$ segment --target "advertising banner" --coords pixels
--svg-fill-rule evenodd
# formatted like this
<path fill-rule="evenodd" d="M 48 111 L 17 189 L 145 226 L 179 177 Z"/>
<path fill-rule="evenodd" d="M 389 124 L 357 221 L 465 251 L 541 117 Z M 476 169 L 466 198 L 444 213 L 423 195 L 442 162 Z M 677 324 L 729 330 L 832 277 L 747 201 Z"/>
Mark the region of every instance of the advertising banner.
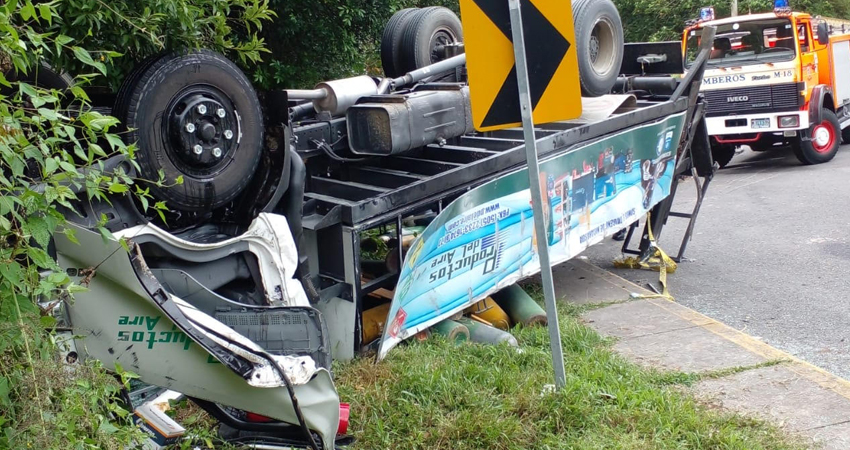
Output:
<path fill-rule="evenodd" d="M 465 193 L 445 208 L 413 243 L 404 260 L 379 351 L 379 359 L 401 341 L 449 317 L 491 294 L 540 271 L 537 253 L 527 169 L 522 169 L 492 180 Z M 669 194 L 674 172 L 676 153 L 684 124 L 684 112 L 650 124 L 632 128 L 588 143 L 539 163 L 545 205 L 543 209 L 551 262 L 557 264 L 572 258 L 585 249 L 633 223 Z"/>

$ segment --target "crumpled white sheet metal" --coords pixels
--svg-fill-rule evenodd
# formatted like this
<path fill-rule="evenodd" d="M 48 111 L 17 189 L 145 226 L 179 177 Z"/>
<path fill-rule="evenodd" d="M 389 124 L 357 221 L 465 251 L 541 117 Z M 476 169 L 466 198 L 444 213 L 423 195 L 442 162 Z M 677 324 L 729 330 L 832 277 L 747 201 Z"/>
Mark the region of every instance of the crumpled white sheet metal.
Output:
<path fill-rule="evenodd" d="M 255 368 L 253 375 L 250 379 L 246 380 L 250 385 L 263 388 L 279 387 L 285 385 L 278 371 L 269 363 L 267 359 L 244 349 L 248 349 L 258 352 L 266 352 L 263 348 L 235 331 L 176 296 L 171 296 L 175 303 L 189 320 L 215 333 L 210 333 L 203 329 L 200 329 L 206 336 L 235 354 L 253 363 Z M 297 356 L 271 355 L 284 371 L 290 382 L 295 385 L 306 384 L 315 374 L 318 369 L 314 360 L 308 356 Z"/>
<path fill-rule="evenodd" d="M 611 94 L 598 97 L 582 97 L 582 116 L 576 120 L 586 123 L 595 123 L 606 119 L 622 108 L 631 108 L 635 106 L 637 101 L 635 96 L 631 94 L 620 95 L 616 94 Z"/>
<path fill-rule="evenodd" d="M 150 223 L 130 228 L 114 233 L 115 237 L 130 239 L 145 235 L 153 235 L 170 245 L 190 251 L 201 251 L 218 249 L 242 242 L 247 242 L 249 251 L 257 257 L 264 289 L 271 306 L 311 306 L 300 282 L 293 278 L 298 262 L 297 248 L 285 217 L 277 214 L 261 213 L 252 223 L 246 232 L 239 236 L 220 242 L 210 244 L 193 242 L 181 239 Z"/>

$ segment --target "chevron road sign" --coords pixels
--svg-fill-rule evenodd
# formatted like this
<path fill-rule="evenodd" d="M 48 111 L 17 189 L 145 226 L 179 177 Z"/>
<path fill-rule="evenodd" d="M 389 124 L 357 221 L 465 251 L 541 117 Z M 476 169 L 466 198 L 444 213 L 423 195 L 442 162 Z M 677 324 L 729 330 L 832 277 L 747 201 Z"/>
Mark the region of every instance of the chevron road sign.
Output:
<path fill-rule="evenodd" d="M 515 127 L 521 124 L 520 104 L 509 0 L 460 0 L 474 125 L 477 130 L 486 131 Z M 528 79 L 534 123 L 545 123 L 576 118 L 581 115 L 581 103 L 578 64 L 574 46 L 575 38 L 570 0 L 524 0 L 520 3 Z"/>

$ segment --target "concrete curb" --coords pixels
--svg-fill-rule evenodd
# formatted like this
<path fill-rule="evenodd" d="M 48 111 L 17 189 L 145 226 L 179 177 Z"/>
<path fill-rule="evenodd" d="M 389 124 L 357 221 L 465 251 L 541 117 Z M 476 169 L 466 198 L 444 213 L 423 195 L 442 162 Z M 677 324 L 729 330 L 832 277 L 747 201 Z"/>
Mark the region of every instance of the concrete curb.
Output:
<path fill-rule="evenodd" d="M 668 300 L 650 299 L 648 301 L 725 339 L 751 352 L 770 360 L 781 359 L 790 361 L 788 368 L 802 377 L 815 382 L 821 386 L 832 391 L 850 400 L 850 382 L 812 364 L 797 358 L 743 332 L 701 314 L 684 306 Z"/>
<path fill-rule="evenodd" d="M 784 359 L 791 362 L 789 368 L 802 377 L 810 380 L 850 400 L 850 381 L 841 378 L 821 368 L 780 350 L 752 336 L 673 301 L 662 298 L 649 298 L 645 300 L 697 326 L 713 333 L 743 348 L 768 360 Z M 582 260 L 578 260 L 577 264 L 589 266 L 588 270 L 608 280 L 613 285 L 632 287 L 633 292 L 643 294 L 654 294 L 649 291 L 616 274 L 600 268 Z"/>
<path fill-rule="evenodd" d="M 724 407 L 765 419 L 816 441 L 828 449 L 850 449 L 850 382 L 772 346 L 758 339 L 680 304 L 657 295 L 613 273 L 595 266 L 582 259 L 575 259 L 554 268 L 556 297 L 579 304 L 603 306 L 591 309 L 582 316 L 588 324 L 602 334 L 618 338 L 614 349 L 635 362 L 662 369 L 694 373 L 740 369 L 727 376 L 698 382 L 694 387 L 696 393 L 707 396 Z M 765 364 L 782 360 L 778 365 Z"/>

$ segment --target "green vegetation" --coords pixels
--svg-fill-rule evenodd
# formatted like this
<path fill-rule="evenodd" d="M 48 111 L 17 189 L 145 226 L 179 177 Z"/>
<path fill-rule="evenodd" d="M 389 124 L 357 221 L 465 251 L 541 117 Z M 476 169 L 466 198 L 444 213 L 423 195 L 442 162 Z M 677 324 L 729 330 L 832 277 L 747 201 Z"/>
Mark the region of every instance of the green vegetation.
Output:
<path fill-rule="evenodd" d="M 611 351 L 609 342 L 588 328 L 568 309 L 560 316 L 567 374 L 566 387 L 558 392 L 546 392 L 544 386 L 553 382 L 547 332 L 545 328 L 515 329 L 521 352 L 507 346 L 457 345 L 438 338 L 407 344 L 396 349 L 381 363 L 363 359 L 339 366 L 335 371 L 341 398 L 352 404 L 352 430 L 358 441 L 355 448 L 458 449 L 563 449 L 586 448 L 659 449 L 667 448 L 780 449 L 806 448 L 803 444 L 765 423 L 709 408 L 694 400 L 683 387 L 698 380 L 700 375 L 668 374 L 639 368 Z M 729 374 L 703 374 L 706 378 Z"/>
<path fill-rule="evenodd" d="M 45 33 L 59 33 L 73 39 L 76 44 L 88 48 L 113 50 L 123 54 L 120 58 L 107 57 L 103 62 L 105 79 L 98 79 L 97 84 L 106 86 L 116 91 L 122 81 L 141 60 L 164 51 L 191 48 L 206 48 L 215 50 L 248 67 L 260 61 L 262 53 L 267 52 L 262 36 L 257 35 L 274 15 L 268 6 L 267 0 L 58 0 L 52 3 L 57 13 L 53 22 L 39 24 L 38 30 Z M 72 74 L 87 73 L 87 69 L 69 54 L 48 51 L 44 56 L 49 63 Z"/>
<path fill-rule="evenodd" d="M 50 242 L 54 234 L 62 233 L 75 242 L 73 230 L 66 226 L 65 212 L 77 201 L 106 200 L 107 195 L 135 195 L 143 209 L 161 211 L 167 206 L 151 197 L 147 188 L 151 183 L 162 185 L 164 180 L 136 180 L 124 170 L 106 171 L 103 164 L 108 157 L 121 156 L 132 162 L 135 146 L 124 142 L 118 132 L 118 120 L 93 110 L 89 95 L 92 84 L 126 74 L 119 50 L 154 52 L 175 41 L 188 46 L 213 45 L 244 61 L 255 59 L 259 41 L 229 42 L 230 24 L 241 18 L 258 28 L 264 4 L 237 0 L 162 0 L 138 1 L 60 0 L 34 3 L 30 0 L 7 0 L 0 3 L 0 204 L 0 449 L 122 449 L 139 441 L 140 431 L 130 423 L 130 413 L 119 406 L 120 393 L 132 375 L 116 367 L 114 375 L 105 372 L 98 362 L 91 361 L 68 368 L 58 357 L 53 311 L 86 287 L 72 283 L 51 254 Z M 66 68 L 75 75 L 67 88 L 44 84 L 39 74 L 45 61 Z M 143 6 L 147 21 L 127 13 Z M 110 233 L 101 227 L 104 237 Z M 127 35 L 129 41 L 117 37 Z"/>
<path fill-rule="evenodd" d="M 36 30 L 46 33 L 60 33 L 89 48 L 106 49 L 122 52 L 123 57 L 117 59 L 105 54 L 102 62 L 107 76 L 96 83 L 116 92 L 120 83 L 138 62 L 165 50 L 202 47 L 219 51 L 239 63 L 260 89 L 288 87 L 311 87 L 319 81 L 381 71 L 378 53 L 384 25 L 394 12 L 405 7 L 446 6 L 458 11 L 458 0 L 243 0 L 135 0 L 118 1 L 96 0 L 58 0 L 51 2 L 57 13 L 53 22 L 37 24 Z M 46 58 L 50 64 L 75 74 L 83 72 L 84 66 L 69 55 L 47 53 Z"/>
<path fill-rule="evenodd" d="M 361 244 L 360 255 L 361 259 L 375 261 L 384 261 L 389 251 L 387 243 L 380 237 L 388 232 L 385 226 L 364 231 L 360 235 Z"/>
<path fill-rule="evenodd" d="M 786 359 L 773 359 L 761 363 L 745 366 L 741 366 L 695 373 L 677 372 L 665 372 L 661 371 L 657 373 L 655 383 L 662 385 L 678 385 L 691 386 L 696 383 L 703 380 L 723 378 L 747 371 L 779 365 L 791 361 Z"/>
<path fill-rule="evenodd" d="M 73 239 L 72 230 L 63 227 L 65 218 L 58 208 L 70 206 L 72 201 L 104 198 L 107 193 L 129 192 L 134 182 L 125 172 L 105 173 L 101 164 L 110 155 L 132 155 L 133 148 L 124 144 L 114 132 L 118 120 L 92 111 L 81 85 L 92 77 L 82 76 L 68 92 L 34 86 L 41 55 L 63 53 L 91 71 L 103 69 L 100 60 L 117 56 L 113 53 L 89 52 L 68 36 L 38 32 L 39 27 L 50 26 L 58 16 L 54 5 L 11 1 L 0 7 L 0 54 L 5 56 L 5 72 L 10 75 L 16 72 L 18 81 L 11 82 L 1 75 L 0 118 L 3 125 L 0 134 L 0 411 L 0 448 L 120 448 L 133 441 L 137 431 L 127 425 L 129 413 L 114 404 L 121 386 L 95 363 L 79 365 L 72 373 L 58 359 L 52 336 L 41 332 L 38 327 L 54 327 L 56 320 L 37 305 L 37 301 L 66 300 L 83 287 L 72 284 L 47 251 L 53 233 L 64 233 Z M 147 202 L 147 196 L 141 188 L 136 189 Z"/>

